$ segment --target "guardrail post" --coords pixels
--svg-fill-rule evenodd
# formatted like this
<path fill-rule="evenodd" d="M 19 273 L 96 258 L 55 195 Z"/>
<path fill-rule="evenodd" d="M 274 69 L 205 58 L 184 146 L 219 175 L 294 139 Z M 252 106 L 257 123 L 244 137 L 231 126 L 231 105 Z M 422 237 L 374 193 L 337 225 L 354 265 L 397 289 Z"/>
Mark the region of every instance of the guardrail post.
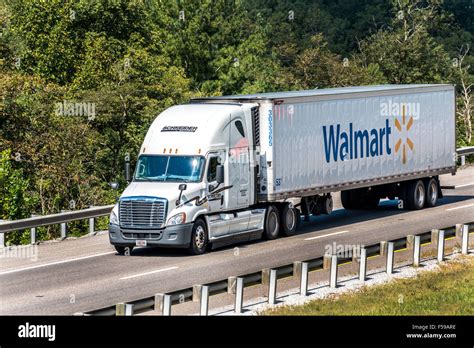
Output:
<path fill-rule="evenodd" d="M 235 294 L 236 290 L 236 278 L 238 277 L 232 276 L 228 278 L 227 293 L 230 294 Z"/>
<path fill-rule="evenodd" d="M 116 316 L 132 316 L 133 314 L 133 304 L 123 303 L 117 303 L 116 306 Z"/>
<path fill-rule="evenodd" d="M 438 248 L 439 234 L 440 229 L 432 229 L 431 232 L 431 243 L 433 246 L 434 247 Z"/>
<path fill-rule="evenodd" d="M 171 295 L 160 293 L 155 295 L 155 311 L 160 312 L 162 316 L 170 316 L 171 314 L 171 307 L 172 303 L 171 299 Z"/>
<path fill-rule="evenodd" d="M 462 254 L 466 255 L 468 254 L 469 242 L 469 225 L 465 224 L 462 227 L 462 247 L 461 245 Z"/>
<path fill-rule="evenodd" d="M 300 285 L 300 295 L 305 296 L 307 296 L 308 288 L 308 279 L 309 263 L 307 262 L 302 262 L 301 265 Z"/>
<path fill-rule="evenodd" d="M 61 223 L 60 226 L 61 235 L 61 239 L 65 239 L 67 236 L 67 227 L 66 223 Z M 61 213 L 67 212 L 65 210 L 61 210 Z"/>
<path fill-rule="evenodd" d="M 243 302 L 244 282 L 244 278 L 240 277 L 237 277 L 236 280 L 235 299 L 235 303 L 234 312 L 238 314 L 242 313 L 243 306 Z"/>
<path fill-rule="evenodd" d="M 360 281 L 364 281 L 366 280 L 367 260 L 367 249 L 365 248 L 360 248 L 360 252 L 359 269 L 359 279 Z"/>
<path fill-rule="evenodd" d="M 203 285 L 201 288 L 200 307 L 200 315 L 203 316 L 208 316 L 209 304 L 209 286 Z"/>
<path fill-rule="evenodd" d="M 442 262 L 444 258 L 444 253 L 445 235 L 445 231 L 443 230 L 439 230 L 438 235 L 438 251 L 437 258 L 438 262 Z"/>
<path fill-rule="evenodd" d="M 277 282 L 277 270 L 275 269 L 270 269 L 269 276 L 269 288 L 268 303 L 272 305 L 274 305 L 276 302 Z"/>
<path fill-rule="evenodd" d="M 331 266 L 332 255 L 328 253 L 327 252 L 324 256 L 323 254 L 323 270 L 329 270 Z"/>
<path fill-rule="evenodd" d="M 387 250 L 386 269 L 386 273 L 390 275 L 391 274 L 393 273 L 393 269 L 394 253 L 394 243 L 392 242 L 388 242 L 387 245 Z"/>
<path fill-rule="evenodd" d="M 414 244 L 414 237 L 416 236 L 412 235 L 407 235 L 406 240 L 406 248 L 409 250 L 413 250 Z"/>
<path fill-rule="evenodd" d="M 30 230 L 30 236 L 31 244 L 35 244 L 36 242 L 36 227 L 32 227 Z M 31 217 L 35 217 L 37 215 L 32 214 Z"/>
<path fill-rule="evenodd" d="M 420 266 L 421 250 L 421 237 L 419 236 L 414 236 L 413 256 L 413 265 L 414 267 L 418 267 Z"/>
<path fill-rule="evenodd" d="M 381 241 L 380 244 L 380 248 L 379 252 L 380 256 L 385 256 L 387 254 L 387 250 L 388 242 L 386 241 Z"/>
<path fill-rule="evenodd" d="M 0 233 L 0 247 L 5 247 L 5 235 L 4 233 Z M 1 219 L 0 221 L 1 223 Z"/>
<path fill-rule="evenodd" d="M 95 230 L 95 218 L 91 217 L 93 218 L 89 218 L 89 234 L 94 234 Z M 93 208 L 92 204 L 90 207 L 91 208 Z"/>
<path fill-rule="evenodd" d="M 337 255 L 331 255 L 330 275 L 330 282 L 329 284 L 331 288 L 336 288 L 337 286 L 337 281 L 338 263 L 338 259 Z"/>
<path fill-rule="evenodd" d="M 465 164 L 465 158 L 466 156 L 465 155 L 461 155 L 461 166 L 464 166 Z"/>

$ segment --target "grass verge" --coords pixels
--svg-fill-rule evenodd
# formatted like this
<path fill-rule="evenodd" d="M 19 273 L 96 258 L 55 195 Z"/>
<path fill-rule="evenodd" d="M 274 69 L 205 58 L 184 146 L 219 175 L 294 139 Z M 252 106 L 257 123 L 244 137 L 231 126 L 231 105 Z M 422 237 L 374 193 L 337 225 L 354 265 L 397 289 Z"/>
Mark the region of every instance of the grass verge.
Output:
<path fill-rule="evenodd" d="M 353 292 L 340 294 L 329 298 L 313 300 L 304 305 L 292 306 L 284 306 L 268 310 L 261 314 L 266 315 L 349 315 L 353 316 L 360 315 L 474 315 L 474 257 L 461 257 L 455 260 L 442 264 L 439 270 L 423 272 L 412 278 L 394 280 L 387 284 L 365 287 Z"/>

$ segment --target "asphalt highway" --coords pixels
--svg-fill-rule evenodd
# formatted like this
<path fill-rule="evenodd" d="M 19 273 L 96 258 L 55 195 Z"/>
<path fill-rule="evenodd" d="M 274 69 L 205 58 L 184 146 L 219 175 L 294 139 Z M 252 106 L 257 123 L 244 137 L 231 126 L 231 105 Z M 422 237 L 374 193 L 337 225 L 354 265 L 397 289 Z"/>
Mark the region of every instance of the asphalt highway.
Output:
<path fill-rule="evenodd" d="M 474 166 L 458 171 L 456 176 L 446 175 L 441 178 L 442 185 L 456 185 L 455 189 L 444 190 L 445 198 L 441 199 L 436 207 L 419 211 L 398 210 L 396 201 L 383 201 L 376 211 L 347 211 L 341 208 L 338 194 L 335 195 L 335 211 L 329 216 L 312 217 L 310 222 L 304 222 L 295 236 L 269 241 L 259 241 L 227 247 L 199 256 L 190 256 L 181 250 L 166 250 L 155 248 L 134 250 L 131 256 L 119 256 L 109 244 L 107 233 L 102 233 L 95 236 L 29 246 L 29 257 L 9 256 L 0 258 L 0 315 L 60 315 L 86 311 L 155 294 L 240 275 L 267 268 L 323 255 L 326 247 L 334 242 L 339 244 L 364 245 L 403 237 L 407 235 L 474 221 Z"/>

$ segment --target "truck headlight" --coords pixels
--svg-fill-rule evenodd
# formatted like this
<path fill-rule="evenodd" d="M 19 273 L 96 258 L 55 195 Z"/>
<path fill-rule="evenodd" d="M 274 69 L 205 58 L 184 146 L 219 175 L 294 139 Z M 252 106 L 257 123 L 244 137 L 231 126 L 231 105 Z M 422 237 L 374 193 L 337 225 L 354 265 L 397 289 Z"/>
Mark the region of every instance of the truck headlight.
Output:
<path fill-rule="evenodd" d="M 109 223 L 115 225 L 119 225 L 119 219 L 117 214 L 116 207 L 114 207 L 114 208 L 110 214 Z"/>
<path fill-rule="evenodd" d="M 185 223 L 186 219 L 186 214 L 184 213 L 180 213 L 178 214 L 177 214 L 168 219 L 167 225 L 176 225 Z"/>

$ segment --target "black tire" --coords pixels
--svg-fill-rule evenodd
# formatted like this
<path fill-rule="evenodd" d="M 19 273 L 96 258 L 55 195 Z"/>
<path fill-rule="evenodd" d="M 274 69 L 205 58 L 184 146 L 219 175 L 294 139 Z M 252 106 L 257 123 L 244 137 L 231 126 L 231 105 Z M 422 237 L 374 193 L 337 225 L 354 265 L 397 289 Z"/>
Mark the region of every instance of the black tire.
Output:
<path fill-rule="evenodd" d="M 425 207 L 434 207 L 437 203 L 437 202 L 439 195 L 439 189 L 438 182 L 435 178 L 432 178 L 424 180 L 425 190 Z"/>
<path fill-rule="evenodd" d="M 422 180 L 413 180 L 408 183 L 406 187 L 406 207 L 411 210 L 419 210 L 424 207 L 426 194 L 425 190 L 425 186 Z"/>
<path fill-rule="evenodd" d="M 369 209 L 369 210 L 377 208 L 380 200 L 377 196 L 374 196 L 371 192 L 364 189 L 355 189 L 353 190 L 341 191 L 341 202 L 344 208 L 350 210 L 360 210 Z"/>
<path fill-rule="evenodd" d="M 295 208 L 290 208 L 289 204 L 285 204 L 280 214 L 280 220 L 281 224 L 280 231 L 283 236 L 291 236 L 295 234 L 300 222 L 300 214 L 299 210 Z"/>
<path fill-rule="evenodd" d="M 264 229 L 263 238 L 269 240 L 276 239 L 278 236 L 280 228 L 280 222 L 278 209 L 273 205 L 270 205 L 267 209 L 265 218 Z"/>
<path fill-rule="evenodd" d="M 122 246 L 114 245 L 114 246 L 116 250 L 119 255 L 131 255 L 131 254 L 133 250 L 134 246 Z"/>
<path fill-rule="evenodd" d="M 345 191 L 341 191 L 341 201 L 342 205 L 346 210 L 350 210 L 354 208 L 352 198 L 352 192 L 351 190 L 347 190 Z"/>
<path fill-rule="evenodd" d="M 374 196 L 371 194 L 368 195 L 368 196 L 364 198 L 362 206 L 366 209 L 375 209 L 378 207 L 380 200 L 378 197 Z"/>
<path fill-rule="evenodd" d="M 330 215 L 333 210 L 333 200 L 331 195 L 328 195 L 324 197 L 322 209 L 322 214 L 325 214 Z"/>
<path fill-rule="evenodd" d="M 188 249 L 188 252 L 193 255 L 198 255 L 203 254 L 206 252 L 208 244 L 208 233 L 206 224 L 201 218 L 195 221 L 193 227 L 191 237 L 190 245 Z"/>

